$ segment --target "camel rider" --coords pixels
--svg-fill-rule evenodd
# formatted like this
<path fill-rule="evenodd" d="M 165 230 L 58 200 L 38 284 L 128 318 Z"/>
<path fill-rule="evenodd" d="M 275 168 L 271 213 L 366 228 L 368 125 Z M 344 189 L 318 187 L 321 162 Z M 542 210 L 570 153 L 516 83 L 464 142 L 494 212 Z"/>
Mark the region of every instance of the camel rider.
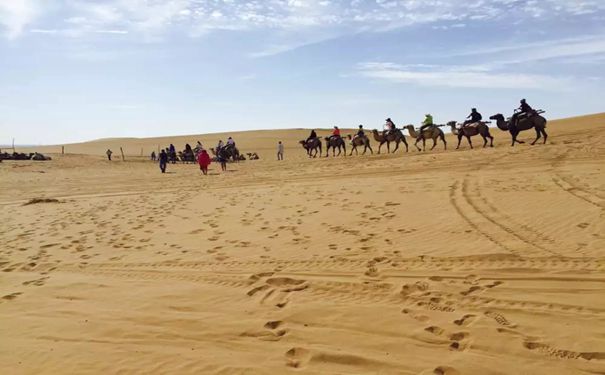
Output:
<path fill-rule="evenodd" d="M 309 136 L 306 141 L 308 144 L 308 142 L 317 138 L 317 134 L 316 134 L 315 130 L 312 130 Z"/>
<path fill-rule="evenodd" d="M 523 115 L 530 116 L 535 113 L 534 112 L 533 108 L 528 104 L 527 105 L 526 99 L 521 99 L 520 102 L 520 106 L 517 110 L 513 115 L 511 119 L 511 123 L 517 126 L 518 118 L 522 116 Z"/>
<path fill-rule="evenodd" d="M 334 126 L 334 128 L 332 134 L 330 138 L 333 139 L 337 139 L 341 137 L 340 130 L 338 127 L 339 126 Z"/>
<path fill-rule="evenodd" d="M 224 144 L 222 140 L 219 140 L 219 141 L 216 148 L 216 153 L 218 154 L 220 150 L 224 147 Z"/>
<path fill-rule="evenodd" d="M 480 122 L 482 119 L 482 115 L 478 112 L 476 108 L 472 108 L 471 113 L 468 117 L 467 115 L 467 119 L 468 120 L 464 121 L 463 126 L 464 127 L 468 125 Z"/>
<path fill-rule="evenodd" d="M 419 132 L 422 134 L 422 133 L 425 129 L 429 127 L 434 126 L 433 122 L 433 118 L 431 114 L 425 114 L 425 118 L 422 124 L 423 124 L 420 128 Z"/>
<path fill-rule="evenodd" d="M 354 137 L 354 139 L 360 137 L 364 137 L 365 135 L 363 128 L 363 125 L 360 124 L 358 127 L 358 131 Z"/>
<path fill-rule="evenodd" d="M 383 137 L 390 133 L 396 129 L 396 125 L 394 123 L 391 119 L 392 118 L 388 118 L 384 121 L 386 121 L 385 125 L 385 129 L 383 131 Z"/>
<path fill-rule="evenodd" d="M 232 137 L 228 137 L 228 139 L 226 145 L 226 146 L 233 147 L 234 149 L 235 145 L 235 142 Z"/>

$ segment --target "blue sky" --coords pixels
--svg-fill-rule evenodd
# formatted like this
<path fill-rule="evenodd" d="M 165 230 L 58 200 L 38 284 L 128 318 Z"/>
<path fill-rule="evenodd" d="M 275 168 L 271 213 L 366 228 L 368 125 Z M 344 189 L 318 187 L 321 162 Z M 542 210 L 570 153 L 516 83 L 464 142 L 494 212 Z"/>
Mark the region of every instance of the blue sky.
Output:
<path fill-rule="evenodd" d="M 499 112 L 510 113 L 522 97 L 554 118 L 605 111 L 605 1 L 601 0 L 341 0 L 169 0 L 165 1 L 145 0 L 0 0 L 0 145 L 15 137 L 20 144 L 51 144 L 120 136 L 140 137 L 254 129 L 306 127 L 351 127 L 361 123 L 370 128 L 381 128 L 387 116 L 398 124 L 419 123 L 428 111 L 440 122 L 464 118 L 474 105 L 486 116 Z"/>

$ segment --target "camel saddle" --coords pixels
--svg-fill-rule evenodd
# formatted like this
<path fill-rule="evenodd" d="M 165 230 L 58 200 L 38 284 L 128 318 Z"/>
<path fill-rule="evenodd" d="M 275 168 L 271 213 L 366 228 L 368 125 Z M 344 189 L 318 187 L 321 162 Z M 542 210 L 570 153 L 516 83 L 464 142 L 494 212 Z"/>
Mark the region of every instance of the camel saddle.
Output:
<path fill-rule="evenodd" d="M 484 123 L 481 122 L 477 122 L 469 124 L 468 124 L 462 127 L 467 128 L 476 128 L 482 124 Z"/>

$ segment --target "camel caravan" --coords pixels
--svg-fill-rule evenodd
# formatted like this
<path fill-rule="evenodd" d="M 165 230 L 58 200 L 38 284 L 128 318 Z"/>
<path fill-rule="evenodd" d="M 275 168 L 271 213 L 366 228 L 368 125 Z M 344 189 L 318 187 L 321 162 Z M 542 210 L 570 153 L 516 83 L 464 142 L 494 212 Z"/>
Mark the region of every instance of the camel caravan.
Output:
<path fill-rule="evenodd" d="M 402 143 L 405 147 L 405 152 L 409 151 L 408 143 L 403 131 L 407 130 L 408 136 L 415 139 L 414 145 L 418 151 L 426 151 L 426 140 L 432 140 L 431 151 L 441 142 L 444 150 L 447 150 L 447 143 L 442 127 L 449 127 L 452 134 L 458 139 L 456 149 L 459 149 L 463 138 L 466 139 L 471 149 L 473 150 L 472 137 L 479 135 L 483 140 L 483 147 L 493 147 L 494 138 L 490 132 L 489 121 L 484 121 L 481 114 L 474 107 L 464 122 L 450 121 L 445 124 L 435 124 L 431 115 L 427 113 L 421 127 L 417 128 L 411 124 L 399 129 L 390 118 L 387 117 L 383 132 L 373 128 L 371 132 L 373 140 L 378 143 L 378 154 L 380 154 L 382 146 L 386 144 L 387 153 L 391 153 L 391 144 L 394 144 L 393 153 L 397 151 Z M 534 129 L 536 133 L 536 138 L 530 145 L 534 145 L 541 137 L 545 145 L 548 136 L 545 130 L 547 121 L 542 115 L 545 111 L 541 110 L 533 110 L 523 98 L 519 108 L 515 110 L 511 117 L 506 118 L 501 114 L 492 115 L 489 120 L 494 120 L 498 129 L 509 132 L 512 138 L 512 147 L 517 143 L 525 143 L 517 139 L 520 132 L 527 130 Z M 333 157 L 347 154 L 347 142 L 351 147 L 349 157 L 355 151 L 357 156 L 359 147 L 363 146 L 362 156 L 369 150 L 373 155 L 370 137 L 364 132 L 363 125 L 359 125 L 359 131 L 354 135 L 348 134 L 346 138 L 348 142 L 341 136 L 339 127 L 335 126 L 331 135 L 323 138 L 326 152 L 325 157 L 329 157 L 331 149 Z M 322 155 L 323 142 L 312 129 L 310 136 L 305 140 L 299 141 L 309 157 L 314 158 Z M 419 147 L 418 143 L 422 143 L 422 148 Z"/>
<path fill-rule="evenodd" d="M 236 162 L 248 160 L 259 160 L 260 158 L 256 152 L 247 153 L 248 159 L 240 152 L 231 136 L 225 144 L 221 139 L 216 147 L 210 147 L 209 149 L 212 154 L 212 161 L 219 162 L 224 159 L 227 162 Z M 187 143 L 184 150 L 180 151 L 176 151 L 175 145 L 171 144 L 162 150 L 167 156 L 167 162 L 174 164 L 181 162 L 185 164 L 192 163 L 196 163 L 199 155 L 204 149 L 201 142 L 197 141 L 197 145 L 193 148 Z M 151 155 L 151 160 L 155 162 L 158 157 L 154 151 Z"/>
<path fill-rule="evenodd" d="M 4 152 L 0 152 L 0 162 L 4 160 L 26 160 L 45 161 L 52 160 L 52 158 L 37 152 L 31 153 L 19 153 L 15 152 L 11 153 Z"/>

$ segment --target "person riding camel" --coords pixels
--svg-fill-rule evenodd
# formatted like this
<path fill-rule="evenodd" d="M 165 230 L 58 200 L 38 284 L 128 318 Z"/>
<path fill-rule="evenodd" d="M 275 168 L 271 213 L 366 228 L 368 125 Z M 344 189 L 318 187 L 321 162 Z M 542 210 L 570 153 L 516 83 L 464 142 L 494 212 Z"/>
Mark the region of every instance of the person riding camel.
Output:
<path fill-rule="evenodd" d="M 534 114 L 534 111 L 532 107 L 528 104 L 527 105 L 526 99 L 521 99 L 519 108 L 516 110 L 511 119 L 511 125 L 516 126 L 518 122 L 519 117 L 523 116 L 524 115 L 528 117 Z"/>
<path fill-rule="evenodd" d="M 425 129 L 429 127 L 434 126 L 432 114 L 425 114 L 425 118 L 422 124 L 423 124 L 420 128 L 419 132 L 420 132 L 421 135 L 422 133 Z"/>
<path fill-rule="evenodd" d="M 309 136 L 306 141 L 306 143 L 310 143 L 308 142 L 317 138 L 317 135 L 315 131 L 316 130 L 312 130 Z"/>
<path fill-rule="evenodd" d="M 389 134 L 396 129 L 396 125 L 394 123 L 391 119 L 392 118 L 388 118 L 384 121 L 386 121 L 385 126 L 383 130 L 383 137 L 387 136 Z"/>
<path fill-rule="evenodd" d="M 222 140 L 219 140 L 219 141 L 216 147 L 216 153 L 218 154 L 220 150 L 224 147 L 224 144 Z"/>
<path fill-rule="evenodd" d="M 332 139 L 337 139 L 341 137 L 340 128 L 339 130 L 338 126 L 334 126 L 334 128 L 331 136 L 329 137 Z"/>
<path fill-rule="evenodd" d="M 472 108 L 471 112 L 469 116 L 467 116 L 467 120 L 463 123 L 462 127 L 480 122 L 482 119 L 482 115 L 478 112 L 476 108 Z"/>
<path fill-rule="evenodd" d="M 230 147 L 235 148 L 235 142 L 232 137 L 228 137 L 228 140 L 227 141 L 226 146 Z"/>
<path fill-rule="evenodd" d="M 365 135 L 363 127 L 364 126 L 360 124 L 358 127 L 358 131 L 353 138 L 354 139 L 360 137 L 364 137 Z"/>

